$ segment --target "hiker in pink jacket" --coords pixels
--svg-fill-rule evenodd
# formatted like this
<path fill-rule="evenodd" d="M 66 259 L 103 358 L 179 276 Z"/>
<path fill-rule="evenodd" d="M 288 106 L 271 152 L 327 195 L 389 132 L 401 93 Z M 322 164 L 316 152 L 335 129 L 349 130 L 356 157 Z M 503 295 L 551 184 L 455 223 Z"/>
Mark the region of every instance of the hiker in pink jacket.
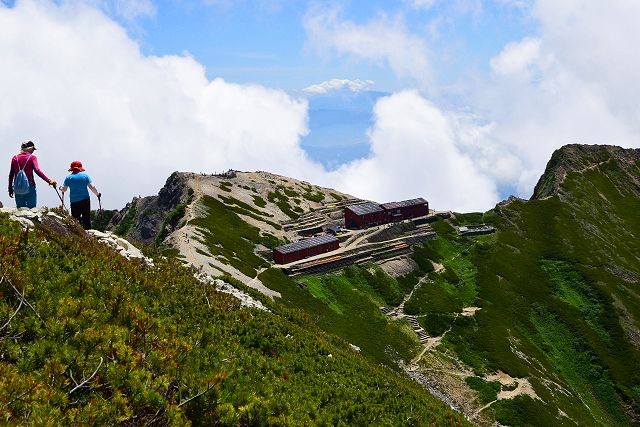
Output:
<path fill-rule="evenodd" d="M 58 182 L 50 179 L 40 170 L 36 156 L 32 153 L 37 149 L 31 140 L 22 144 L 20 153 L 14 156 L 11 161 L 11 166 L 9 176 L 9 184 L 8 188 L 9 196 L 14 198 L 14 179 L 21 169 L 23 169 L 27 177 L 29 184 L 28 192 L 24 194 L 15 194 L 16 203 L 16 207 L 20 207 L 35 208 L 37 201 L 36 185 L 34 177 L 34 172 L 47 183 L 55 188 Z"/>

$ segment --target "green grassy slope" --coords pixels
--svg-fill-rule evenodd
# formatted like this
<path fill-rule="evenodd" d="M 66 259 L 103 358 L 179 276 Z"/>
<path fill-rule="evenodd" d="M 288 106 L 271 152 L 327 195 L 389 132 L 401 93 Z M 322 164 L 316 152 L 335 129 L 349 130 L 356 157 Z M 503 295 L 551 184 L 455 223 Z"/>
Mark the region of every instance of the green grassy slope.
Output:
<path fill-rule="evenodd" d="M 344 341 L 321 331 L 309 318 L 280 304 L 270 303 L 271 313 L 240 308 L 236 300 L 194 280 L 191 272 L 171 260 L 157 259 L 155 268 L 124 259 L 105 246 L 83 236 L 83 232 L 69 221 L 67 237 L 52 231 L 23 232 L 2 213 L 0 223 L 0 414 L 5 425 L 82 425 L 191 425 L 466 425 L 465 420 L 411 382 L 353 352 Z"/>
<path fill-rule="evenodd" d="M 414 256 L 422 271 L 396 281 L 381 276 L 379 283 L 390 283 L 389 289 L 373 287 L 355 267 L 340 274 L 304 278 L 305 288 L 271 270 L 261 276 L 264 283 L 282 293 L 285 305 L 304 309 L 320 327 L 362 347 L 364 354 L 384 364 L 416 355 L 415 337 L 398 323 L 384 318 L 375 308 L 380 305 L 394 306 L 396 293 L 408 292 L 417 276 L 428 273 L 432 281 L 422 286 L 405 305 L 405 313 L 417 315 L 420 323 L 433 337 L 445 333 L 440 350 L 444 355 L 454 354 L 479 376 L 468 378 L 467 385 L 479 392 L 478 401 L 483 405 L 494 400 L 500 384 L 485 382 L 478 377 L 501 370 L 517 378 L 528 378 L 538 398 L 525 395 L 494 402 L 484 411 L 503 425 L 634 425 L 640 422 L 640 232 L 640 162 L 609 147 L 571 148 L 568 153 L 587 153 L 584 158 L 562 159 L 567 153 L 556 153 L 550 165 L 563 164 L 564 170 L 541 178 L 544 199 L 526 201 L 513 199 L 486 213 L 459 214 L 450 222 L 440 221 L 433 224 L 439 237 L 414 250 Z M 497 234 L 474 237 L 458 236 L 453 226 L 484 223 L 498 227 Z M 480 306 L 475 316 L 460 316 L 463 307 Z M 445 271 L 436 274 L 430 261 L 444 265 Z"/>
<path fill-rule="evenodd" d="M 448 323 L 452 328 L 443 343 L 480 374 L 500 369 L 516 377 L 528 377 L 541 400 L 525 397 L 497 402 L 491 409 L 499 422 L 512 425 L 557 423 L 563 425 L 630 425 L 638 422 L 640 411 L 640 342 L 638 338 L 640 323 L 640 208 L 639 189 L 629 183 L 629 173 L 640 177 L 640 164 L 623 163 L 615 158 L 578 172 L 569 172 L 562 183 L 560 194 L 543 200 L 511 201 L 484 215 L 484 220 L 499 228 L 497 235 L 479 238 L 461 238 L 440 224 L 440 238 L 428 245 L 430 257 L 440 261 L 461 279 L 454 284 L 444 276 L 433 293 L 443 301 L 414 298 L 407 305 L 419 313 L 428 315 L 438 310 L 454 312 L 460 303 L 479 305 L 482 309 L 473 317 L 460 317 Z M 477 297 L 473 302 L 463 276 L 468 269 L 464 264 L 472 266 L 471 280 Z M 460 215 L 457 222 L 465 223 L 465 215 Z M 457 248 L 461 251 L 455 256 L 450 248 Z"/>
<path fill-rule="evenodd" d="M 343 275 L 309 276 L 296 282 L 277 269 L 266 270 L 258 277 L 266 286 L 281 293 L 282 299 L 277 302 L 292 308 L 302 309 L 321 328 L 340 337 L 361 348 L 363 354 L 372 360 L 392 368 L 396 368 L 398 360 L 409 360 L 419 352 L 419 344 L 416 336 L 405 321 L 392 321 L 380 311 L 379 307 L 386 304 L 382 295 L 389 293 L 378 290 L 385 285 L 378 282 L 375 275 L 357 267 L 349 267 Z M 399 285 L 389 284 L 393 287 Z"/>

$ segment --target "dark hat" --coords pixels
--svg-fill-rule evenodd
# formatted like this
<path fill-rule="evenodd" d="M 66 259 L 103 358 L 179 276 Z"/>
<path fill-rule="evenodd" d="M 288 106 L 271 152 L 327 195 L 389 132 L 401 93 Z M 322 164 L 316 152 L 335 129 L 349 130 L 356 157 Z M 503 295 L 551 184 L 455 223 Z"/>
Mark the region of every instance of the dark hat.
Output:
<path fill-rule="evenodd" d="M 22 149 L 33 148 L 35 151 L 36 149 L 35 144 L 31 141 L 27 141 L 27 142 L 22 143 L 21 148 Z"/>
<path fill-rule="evenodd" d="M 73 170 L 81 171 L 85 171 L 85 169 L 83 167 L 82 162 L 78 161 L 73 161 L 71 164 L 69 169 L 67 170 L 70 171 L 75 171 Z"/>

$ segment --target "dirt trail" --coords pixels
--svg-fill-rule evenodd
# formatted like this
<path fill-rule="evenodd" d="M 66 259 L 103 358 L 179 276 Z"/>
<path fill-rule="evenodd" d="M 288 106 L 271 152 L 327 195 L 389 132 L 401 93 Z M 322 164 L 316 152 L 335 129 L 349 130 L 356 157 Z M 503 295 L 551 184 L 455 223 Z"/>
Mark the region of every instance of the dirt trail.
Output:
<path fill-rule="evenodd" d="M 281 296 L 279 292 L 274 291 L 268 288 L 256 277 L 251 278 L 247 276 L 223 262 L 210 255 L 207 247 L 201 242 L 205 239 L 198 228 L 189 224 L 191 220 L 205 215 L 206 213 L 198 208 L 198 201 L 203 195 L 213 193 L 209 188 L 207 193 L 203 192 L 203 179 L 208 179 L 199 175 L 194 175 L 191 179 L 190 183 L 193 190 L 193 202 L 188 205 L 185 211 L 185 215 L 186 225 L 179 229 L 173 232 L 170 238 L 174 247 L 179 250 L 185 262 L 199 269 L 213 277 L 227 274 L 268 296 L 272 298 Z"/>
<path fill-rule="evenodd" d="M 490 402 L 476 411 L 475 415 L 478 415 L 492 405 L 500 400 L 508 399 L 512 399 L 520 395 L 527 395 L 534 399 L 541 400 L 529 382 L 526 378 L 514 378 L 501 371 L 497 371 L 496 373 L 486 376 L 484 380 L 491 382 L 496 381 L 500 383 L 503 388 L 506 387 L 511 388 L 515 386 L 514 390 L 501 390 L 498 394 L 496 400 Z"/>
<path fill-rule="evenodd" d="M 404 371 L 413 379 L 453 408 L 463 413 L 471 421 L 479 425 L 496 425 L 489 415 L 483 412 L 498 400 L 507 399 L 512 399 L 517 396 L 525 394 L 535 399 L 539 398 L 526 378 L 513 378 L 501 371 L 483 378 L 487 381 L 499 381 L 502 389 L 498 394 L 496 400 L 480 407 L 477 398 L 477 392 L 471 389 L 466 382 L 466 378 L 474 376 L 474 372 L 446 350 L 439 346 L 444 338 L 452 329 L 456 319 L 460 316 L 473 316 L 482 308 L 473 307 L 464 307 L 460 313 L 456 313 L 449 328 L 441 335 L 436 337 L 430 337 L 424 342 L 422 351 L 412 360 L 407 364 L 400 364 Z"/>
<path fill-rule="evenodd" d="M 187 225 L 175 231 L 170 237 L 174 245 L 188 262 L 213 276 L 226 273 L 248 285 L 271 297 L 280 296 L 278 292 L 273 291 L 264 286 L 257 277 L 248 277 L 233 267 L 224 259 L 209 255 L 209 249 L 202 243 L 203 237 L 197 227 L 189 224 L 193 219 L 205 216 L 206 212 L 199 201 L 204 195 L 223 201 L 226 205 L 245 206 L 250 214 L 243 214 L 242 208 L 234 211 L 246 223 L 257 228 L 262 232 L 280 239 L 291 238 L 284 229 L 276 225 L 290 221 L 290 217 L 272 200 L 271 196 L 275 193 L 285 191 L 294 201 L 293 208 L 307 212 L 324 207 L 322 203 L 314 201 L 304 196 L 307 192 L 324 194 L 324 198 L 331 197 L 335 194 L 347 198 L 353 197 L 331 189 L 315 186 L 305 182 L 261 171 L 249 172 L 230 171 L 221 175 L 188 174 L 188 185 L 193 191 L 192 202 L 187 206 L 184 219 Z M 255 204 L 257 199 L 262 199 L 264 206 Z M 286 191 L 295 192 L 294 196 Z"/>
<path fill-rule="evenodd" d="M 404 310 L 404 306 L 407 301 L 412 297 L 413 293 L 417 291 L 424 283 L 431 283 L 432 281 L 428 278 L 428 274 L 426 274 L 420 278 L 416 285 L 414 287 L 405 297 L 401 303 L 395 308 L 389 312 L 389 316 L 394 316 L 400 318 L 405 316 Z"/>

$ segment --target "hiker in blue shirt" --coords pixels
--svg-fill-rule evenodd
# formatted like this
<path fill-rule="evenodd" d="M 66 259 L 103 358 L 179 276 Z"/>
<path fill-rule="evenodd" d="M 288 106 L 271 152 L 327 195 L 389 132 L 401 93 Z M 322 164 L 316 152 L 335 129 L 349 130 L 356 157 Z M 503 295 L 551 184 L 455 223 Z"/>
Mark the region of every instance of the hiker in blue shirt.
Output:
<path fill-rule="evenodd" d="M 96 188 L 92 185 L 92 181 L 88 174 L 87 175 L 80 161 L 73 161 L 70 166 L 69 170 L 70 174 L 64 179 L 64 185 L 59 188 L 63 193 L 70 188 L 70 204 L 72 216 L 80 222 L 84 229 L 91 229 L 90 208 L 90 198 L 88 188 L 100 199 L 101 195 Z"/>

